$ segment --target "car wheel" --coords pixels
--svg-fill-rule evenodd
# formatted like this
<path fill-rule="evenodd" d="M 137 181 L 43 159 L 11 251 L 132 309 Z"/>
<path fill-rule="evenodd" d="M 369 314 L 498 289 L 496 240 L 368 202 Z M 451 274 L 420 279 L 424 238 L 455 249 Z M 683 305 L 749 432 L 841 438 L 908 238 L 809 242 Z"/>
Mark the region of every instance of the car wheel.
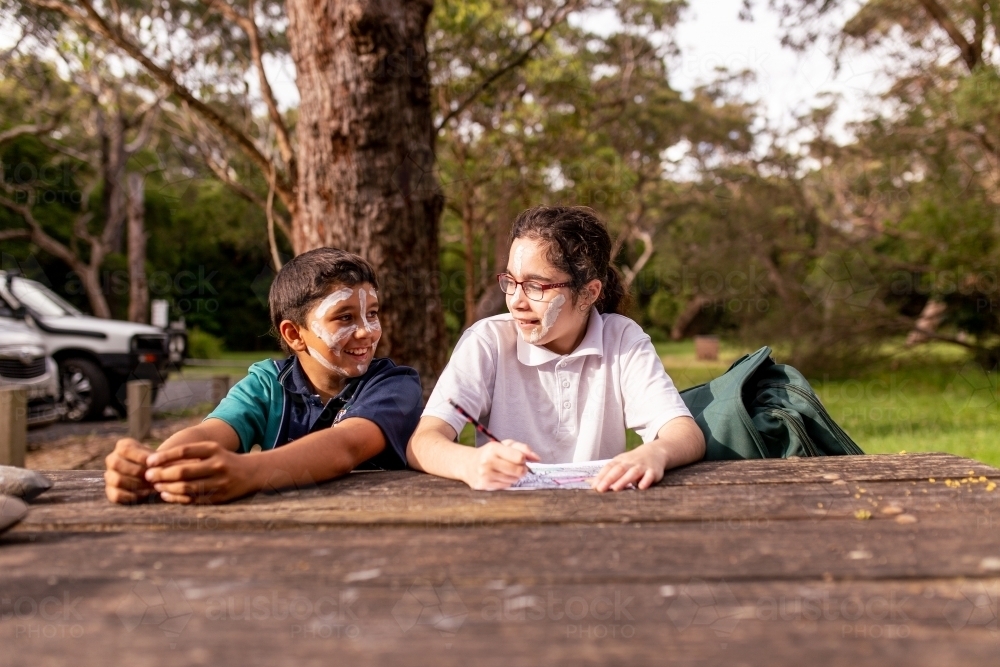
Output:
<path fill-rule="evenodd" d="M 110 393 L 107 379 L 101 369 L 88 359 L 72 358 L 60 362 L 60 378 L 63 401 L 66 408 L 65 419 L 69 421 L 83 421 L 102 417 L 105 409 L 110 400 Z"/>

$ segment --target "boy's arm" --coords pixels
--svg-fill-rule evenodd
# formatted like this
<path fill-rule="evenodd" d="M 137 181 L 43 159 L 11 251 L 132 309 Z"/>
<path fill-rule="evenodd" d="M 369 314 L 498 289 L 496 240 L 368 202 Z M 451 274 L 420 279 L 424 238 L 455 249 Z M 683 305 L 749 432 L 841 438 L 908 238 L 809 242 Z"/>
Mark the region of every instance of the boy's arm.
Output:
<path fill-rule="evenodd" d="M 263 489 L 276 489 L 289 486 L 306 486 L 338 477 L 351 471 L 359 464 L 382 451 L 385 445 L 384 435 L 375 423 L 363 418 L 349 418 L 332 427 L 310 434 L 284 446 L 264 452 L 237 454 L 216 442 L 197 441 L 178 443 L 165 450 L 150 454 L 146 461 L 147 466 L 146 479 L 165 501 L 183 503 L 225 502 Z"/>
<path fill-rule="evenodd" d="M 105 477 L 107 498 L 113 502 L 128 504 L 134 503 L 145 498 L 155 490 L 145 478 L 148 457 L 153 453 L 153 449 L 132 438 L 124 438 L 117 441 L 115 448 L 105 459 L 106 467 Z M 234 429 L 222 420 L 210 418 L 199 424 L 178 431 L 165 440 L 155 451 L 164 451 L 187 443 L 212 441 L 217 442 L 225 448 L 234 451 L 239 447 L 239 439 Z"/>
<path fill-rule="evenodd" d="M 457 435 L 453 427 L 442 419 L 430 415 L 421 419 L 407 446 L 407 458 L 409 465 L 415 469 L 439 476 L 459 480 L 478 490 L 494 490 L 507 488 L 527 473 L 526 462 L 541 460 L 527 445 L 508 439 L 501 443 L 491 442 L 481 447 L 469 447 L 453 442 Z"/>

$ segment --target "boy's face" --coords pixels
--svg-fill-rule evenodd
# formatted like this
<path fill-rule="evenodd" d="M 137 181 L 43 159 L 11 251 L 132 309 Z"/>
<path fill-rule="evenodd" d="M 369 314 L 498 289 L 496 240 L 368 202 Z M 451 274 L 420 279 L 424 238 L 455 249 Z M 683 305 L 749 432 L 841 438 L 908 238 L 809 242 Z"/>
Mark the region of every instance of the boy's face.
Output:
<path fill-rule="evenodd" d="M 362 283 L 351 287 L 338 285 L 307 314 L 305 327 L 298 328 L 305 349 L 301 350 L 330 374 L 341 377 L 356 377 L 365 374 L 374 356 L 375 350 L 381 336 L 381 329 L 378 317 L 379 303 L 377 293 L 370 283 Z"/>

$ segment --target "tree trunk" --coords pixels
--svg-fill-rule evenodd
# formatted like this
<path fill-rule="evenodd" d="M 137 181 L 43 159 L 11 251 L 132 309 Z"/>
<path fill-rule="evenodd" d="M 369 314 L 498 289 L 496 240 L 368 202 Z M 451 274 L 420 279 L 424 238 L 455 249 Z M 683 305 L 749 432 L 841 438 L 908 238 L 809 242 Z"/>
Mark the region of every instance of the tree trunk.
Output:
<path fill-rule="evenodd" d="M 474 244 L 474 227 L 473 222 L 474 210 L 470 196 L 463 210 L 462 221 L 464 252 L 464 268 L 465 276 L 464 299 L 465 321 L 464 328 L 467 328 L 477 321 L 476 312 L 476 290 Z"/>
<path fill-rule="evenodd" d="M 297 207 L 292 224 L 292 244 L 296 253 L 323 246 L 333 246 L 359 254 L 373 263 L 382 283 L 381 303 L 384 334 L 379 351 L 418 369 L 428 391 L 445 363 L 446 345 L 439 288 L 438 227 L 443 201 L 433 170 L 435 165 L 425 31 L 433 1 L 369 0 L 289 0 L 286 4 L 289 22 L 288 34 L 299 90 Z"/>
<path fill-rule="evenodd" d="M 128 234 L 129 296 L 129 306 L 128 319 L 133 322 L 149 323 L 149 293 L 145 267 L 147 237 L 144 225 L 144 188 L 143 175 L 136 173 L 128 174 L 128 206 L 127 210 Z"/>

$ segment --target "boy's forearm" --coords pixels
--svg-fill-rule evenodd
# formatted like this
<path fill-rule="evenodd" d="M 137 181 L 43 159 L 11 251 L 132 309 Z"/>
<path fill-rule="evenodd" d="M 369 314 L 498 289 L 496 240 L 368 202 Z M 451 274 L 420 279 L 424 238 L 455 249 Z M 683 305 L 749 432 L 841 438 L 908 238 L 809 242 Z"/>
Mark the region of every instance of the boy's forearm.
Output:
<path fill-rule="evenodd" d="M 183 429 L 170 436 L 157 447 L 157 451 L 163 451 L 178 446 L 191 443 L 208 441 L 212 441 L 216 439 L 215 435 L 201 424 L 197 424 Z"/>
<path fill-rule="evenodd" d="M 363 462 L 378 454 L 386 446 L 381 432 L 375 424 L 368 422 L 368 426 L 346 425 L 346 421 L 341 425 L 310 434 L 276 449 L 241 455 L 246 459 L 250 484 L 255 490 L 293 486 L 297 487 L 308 486 L 342 476 L 350 472 Z"/>

